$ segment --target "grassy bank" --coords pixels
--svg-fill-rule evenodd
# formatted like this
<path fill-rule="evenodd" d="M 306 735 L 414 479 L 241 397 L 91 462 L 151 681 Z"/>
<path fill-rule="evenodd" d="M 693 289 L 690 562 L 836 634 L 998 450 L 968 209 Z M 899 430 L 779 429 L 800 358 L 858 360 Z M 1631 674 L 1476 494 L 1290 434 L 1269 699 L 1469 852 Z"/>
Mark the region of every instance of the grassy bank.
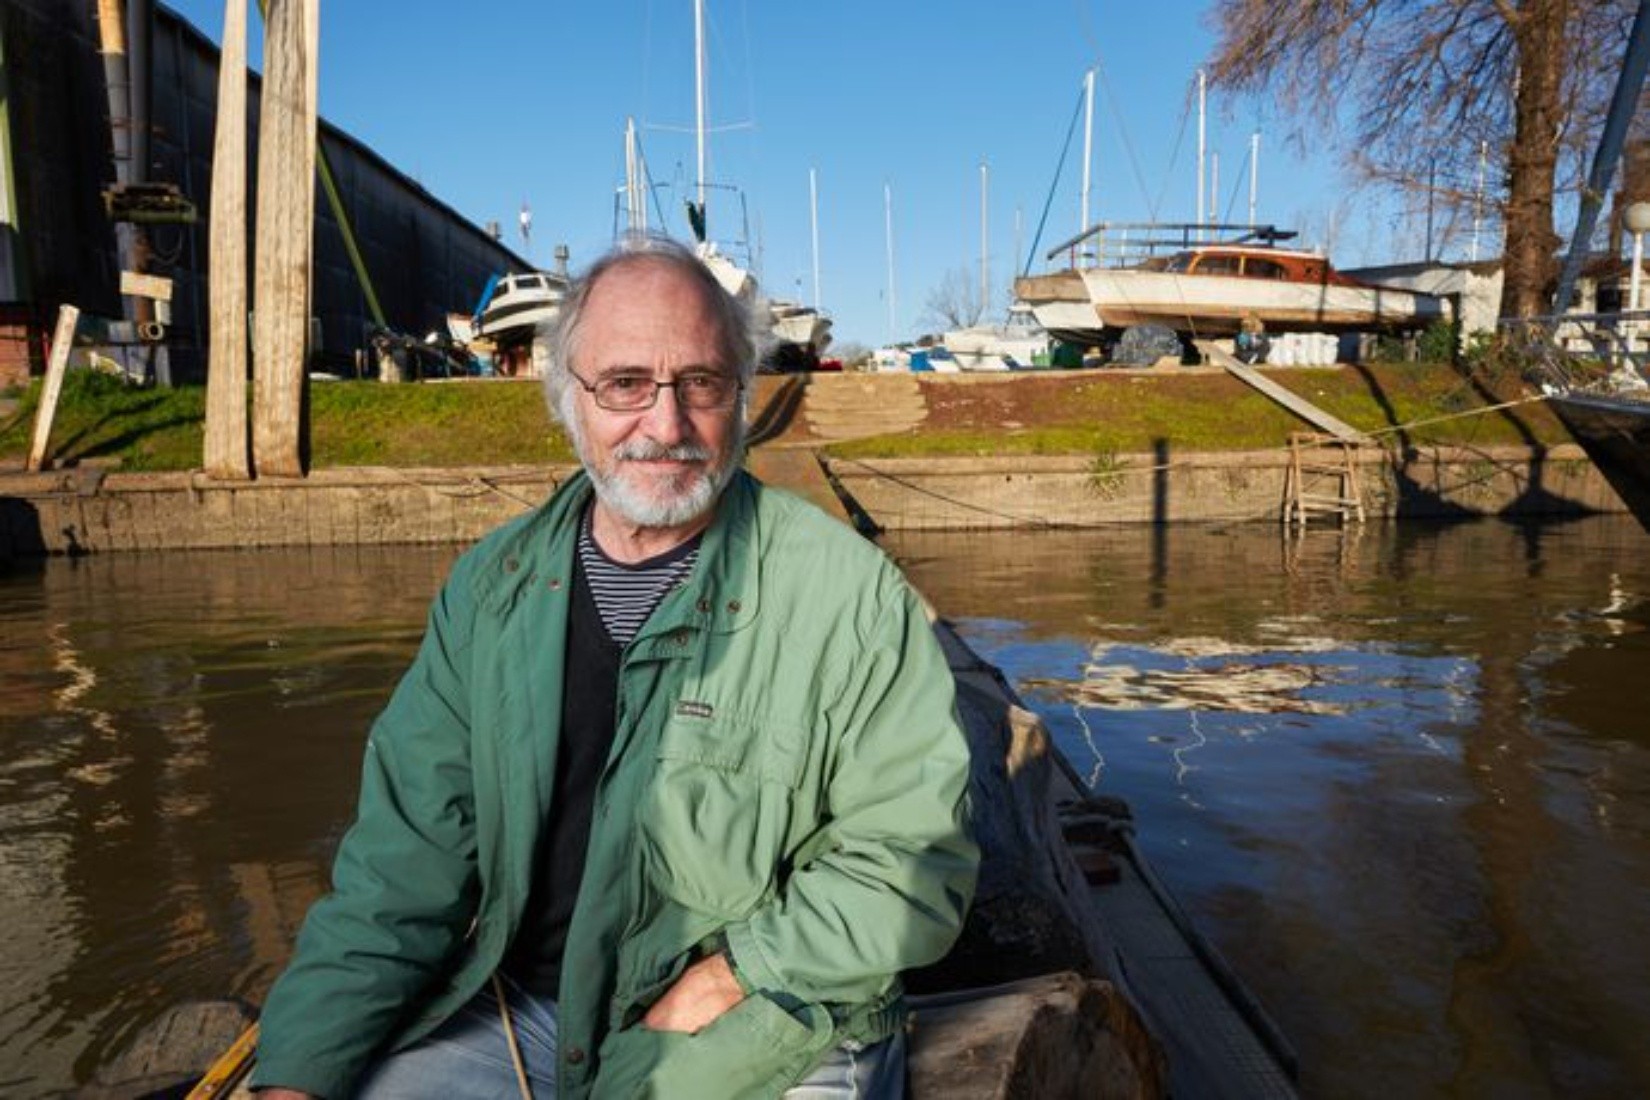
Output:
<path fill-rule="evenodd" d="M 1267 449 L 1284 445 L 1289 434 L 1311 426 L 1224 372 L 1168 372 L 1150 374 L 1091 372 L 1080 376 L 1026 375 L 989 383 L 957 384 L 944 379 L 923 379 L 929 417 L 920 432 L 832 444 L 829 453 L 859 458 L 932 455 L 1092 454 L 1149 452 L 1161 441 L 1179 452 Z M 1332 415 L 1397 446 L 1445 443 L 1471 446 L 1553 444 L 1569 441 L 1568 433 L 1544 405 L 1534 402 L 1495 412 L 1489 409 L 1527 396 L 1518 381 L 1485 370 L 1467 378 L 1447 364 L 1403 364 L 1271 371 L 1270 378 Z"/>
<path fill-rule="evenodd" d="M 1166 371 L 1147 373 L 1119 372 L 1050 373 L 959 379 L 929 376 L 920 380 L 929 412 L 923 426 L 911 432 L 829 445 L 829 452 L 847 457 L 1128 453 L 1149 451 L 1161 441 L 1178 452 L 1268 449 L 1308 425 L 1223 372 Z M 506 465 L 563 462 L 573 457 L 561 432 L 551 425 L 536 384 L 498 382 L 391 386 L 361 383 L 316 384 L 311 387 L 311 450 L 313 467 Z M 1488 413 L 1484 409 L 1525 396 L 1517 379 L 1483 371 L 1469 379 L 1447 365 L 1406 364 L 1272 371 L 1274 380 L 1354 426 L 1399 444 L 1451 443 L 1472 446 L 1561 443 L 1569 438 L 1558 421 L 1539 402 Z M 56 463 L 100 462 L 128 470 L 180 470 L 201 465 L 204 389 L 134 389 L 113 377 L 77 371 L 68 376 L 52 433 L 52 456 Z M 26 456 L 39 390 L 36 380 L 11 414 L 0 418 L 0 462 L 17 465 Z M 781 435 L 789 442 L 813 442 L 804 417 L 795 415 Z M 782 380 L 760 378 L 752 410 L 759 414 Z"/>
<path fill-rule="evenodd" d="M 311 460 L 314 467 L 386 465 L 399 467 L 528 464 L 568 461 L 573 455 L 561 434 L 549 424 L 540 388 L 530 384 L 498 383 L 463 385 L 439 384 L 390 386 L 355 382 L 311 385 Z M 123 469 L 146 471 L 190 469 L 201 465 L 205 388 L 136 389 L 111 376 L 77 370 L 66 377 L 51 436 L 51 452 L 56 463 L 104 461 Z M 0 422 L 0 461 L 21 461 L 26 456 L 40 389 L 38 380 L 23 395 L 15 414 Z"/>

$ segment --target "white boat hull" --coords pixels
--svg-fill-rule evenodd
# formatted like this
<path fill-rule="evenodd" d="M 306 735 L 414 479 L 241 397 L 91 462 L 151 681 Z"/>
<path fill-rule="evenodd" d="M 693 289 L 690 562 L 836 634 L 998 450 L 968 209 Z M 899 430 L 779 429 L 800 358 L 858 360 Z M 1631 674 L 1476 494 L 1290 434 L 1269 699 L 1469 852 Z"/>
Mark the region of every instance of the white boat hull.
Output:
<path fill-rule="evenodd" d="M 1123 329 L 1139 324 L 1156 324 L 1202 336 L 1234 335 L 1249 314 L 1258 318 L 1268 333 L 1299 331 L 1355 331 L 1388 328 L 1419 328 L 1448 316 L 1443 300 L 1407 290 L 1373 286 L 1354 286 L 1125 269 L 1094 268 L 1080 272 L 1094 314 L 1103 328 Z"/>

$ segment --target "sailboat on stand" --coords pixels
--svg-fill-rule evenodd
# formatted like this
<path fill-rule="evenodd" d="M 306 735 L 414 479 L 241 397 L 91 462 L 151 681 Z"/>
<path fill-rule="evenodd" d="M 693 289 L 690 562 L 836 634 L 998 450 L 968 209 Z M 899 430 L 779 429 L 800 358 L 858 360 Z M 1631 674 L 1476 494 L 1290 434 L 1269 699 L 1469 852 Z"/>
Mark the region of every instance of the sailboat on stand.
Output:
<path fill-rule="evenodd" d="M 707 79 L 704 0 L 695 0 L 695 126 L 696 178 L 694 195 L 686 201 L 686 211 L 695 253 L 728 292 L 748 305 L 765 321 L 768 337 L 761 351 L 762 368 L 774 371 L 810 370 L 819 366 L 821 354 L 830 341 L 831 320 L 815 307 L 792 300 L 765 298 L 747 263 L 743 265 L 710 234 L 709 192 L 715 185 L 708 183 L 707 156 Z M 627 177 L 627 200 L 633 213 L 630 231 L 647 231 L 641 184 Z M 634 153 L 634 130 L 627 140 L 627 175 L 646 172 L 639 155 Z"/>

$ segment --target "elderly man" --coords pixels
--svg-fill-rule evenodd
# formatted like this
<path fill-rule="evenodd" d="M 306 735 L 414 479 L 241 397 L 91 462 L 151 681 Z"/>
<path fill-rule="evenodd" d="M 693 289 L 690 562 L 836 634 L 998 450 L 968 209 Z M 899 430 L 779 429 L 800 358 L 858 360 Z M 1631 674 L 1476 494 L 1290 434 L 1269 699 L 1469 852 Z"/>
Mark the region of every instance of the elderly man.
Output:
<path fill-rule="evenodd" d="M 904 1082 L 900 970 L 936 960 L 954 940 L 972 891 L 977 853 L 963 826 L 968 750 L 953 715 L 951 676 L 912 591 L 878 550 L 802 502 L 741 473 L 744 405 L 756 358 L 745 311 L 690 252 L 664 241 L 634 241 L 597 262 L 564 303 L 545 387 L 585 467 L 540 509 L 499 529 L 461 559 L 434 604 L 420 654 L 370 733 L 357 820 L 340 845 L 332 892 L 308 916 L 292 963 L 267 1000 L 255 1083 L 265 1094 L 376 1097 L 897 1096 Z"/>

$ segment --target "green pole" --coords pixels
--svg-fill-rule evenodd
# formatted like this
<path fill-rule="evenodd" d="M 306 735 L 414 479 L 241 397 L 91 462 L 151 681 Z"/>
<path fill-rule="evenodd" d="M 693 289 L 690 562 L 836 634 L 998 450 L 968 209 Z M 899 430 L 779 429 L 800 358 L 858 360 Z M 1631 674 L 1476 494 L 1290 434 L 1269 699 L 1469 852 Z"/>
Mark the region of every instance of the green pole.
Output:
<path fill-rule="evenodd" d="M 330 207 L 341 234 L 349 260 L 361 286 L 373 321 L 380 327 L 387 327 L 386 320 L 353 232 L 352 224 L 339 194 L 326 152 L 317 126 L 316 143 L 318 173 Z M 267 0 L 258 0 L 260 16 L 267 21 Z"/>

